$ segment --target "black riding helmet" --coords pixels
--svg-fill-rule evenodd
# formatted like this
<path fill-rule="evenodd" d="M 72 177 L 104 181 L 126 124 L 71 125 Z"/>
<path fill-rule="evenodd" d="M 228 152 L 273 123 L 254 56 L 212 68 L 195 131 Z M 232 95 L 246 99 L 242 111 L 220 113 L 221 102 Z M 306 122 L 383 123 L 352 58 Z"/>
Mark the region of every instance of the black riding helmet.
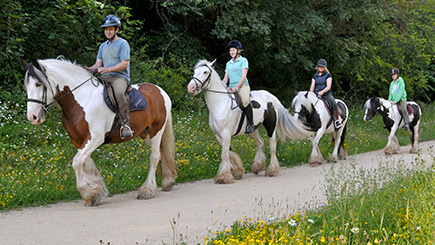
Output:
<path fill-rule="evenodd" d="M 318 66 L 323 67 L 327 67 L 327 61 L 324 59 L 319 59 L 317 63 L 317 67 L 320 67 Z"/>
<path fill-rule="evenodd" d="M 119 18 L 117 16 L 113 15 L 107 15 L 103 20 L 101 25 L 99 26 L 102 28 L 108 27 L 112 26 L 120 28 L 121 26 L 121 22 Z"/>
<path fill-rule="evenodd" d="M 391 71 L 391 75 L 396 74 L 400 74 L 400 72 L 398 68 L 393 68 Z"/>
<path fill-rule="evenodd" d="M 228 49 L 233 47 L 238 49 L 242 50 L 242 44 L 237 40 L 232 40 L 228 43 L 227 47 Z"/>

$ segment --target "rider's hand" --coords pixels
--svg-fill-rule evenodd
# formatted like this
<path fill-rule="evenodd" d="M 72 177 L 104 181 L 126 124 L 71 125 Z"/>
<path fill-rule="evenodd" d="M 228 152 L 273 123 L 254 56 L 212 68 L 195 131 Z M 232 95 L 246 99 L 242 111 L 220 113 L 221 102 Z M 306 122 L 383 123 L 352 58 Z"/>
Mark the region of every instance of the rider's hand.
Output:
<path fill-rule="evenodd" d="M 231 87 L 230 89 L 232 93 L 236 93 L 238 91 L 237 87 Z"/>

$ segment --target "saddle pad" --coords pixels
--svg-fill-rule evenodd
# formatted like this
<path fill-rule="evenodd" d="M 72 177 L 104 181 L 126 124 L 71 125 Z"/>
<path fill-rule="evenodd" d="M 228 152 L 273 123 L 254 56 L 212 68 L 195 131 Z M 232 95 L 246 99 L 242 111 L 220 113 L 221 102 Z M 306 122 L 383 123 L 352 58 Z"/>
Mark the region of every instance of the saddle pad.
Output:
<path fill-rule="evenodd" d="M 407 109 L 408 115 L 412 115 L 413 114 L 413 110 L 410 104 L 407 104 Z M 401 112 L 400 104 L 396 104 L 398 110 L 400 115 L 402 115 L 402 110 Z"/>
<path fill-rule="evenodd" d="M 132 112 L 132 111 L 145 110 L 147 107 L 147 103 L 141 92 L 134 88 L 133 87 L 130 91 L 126 93 L 126 98 L 127 96 L 130 98 L 129 101 L 129 111 Z M 106 86 L 104 86 L 104 90 L 103 94 L 104 100 L 106 104 L 111 111 L 115 113 L 117 112 L 117 108 L 112 103 L 109 97 L 108 92 Z"/>

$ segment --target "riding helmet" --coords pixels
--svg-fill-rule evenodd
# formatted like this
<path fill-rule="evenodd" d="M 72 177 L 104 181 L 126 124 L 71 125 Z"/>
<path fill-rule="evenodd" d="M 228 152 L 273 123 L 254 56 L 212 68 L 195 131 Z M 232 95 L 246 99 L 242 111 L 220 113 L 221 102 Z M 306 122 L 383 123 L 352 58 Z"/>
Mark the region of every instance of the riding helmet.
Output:
<path fill-rule="evenodd" d="M 327 61 L 324 59 L 319 59 L 317 63 L 317 67 L 320 67 L 318 66 L 323 67 L 327 67 Z"/>
<path fill-rule="evenodd" d="M 232 40 L 228 43 L 227 47 L 228 49 L 233 47 L 238 49 L 242 49 L 242 44 L 237 40 Z"/>
<path fill-rule="evenodd" d="M 121 27 L 121 23 L 119 18 L 117 16 L 113 15 L 107 15 L 103 20 L 101 25 L 99 26 L 102 28 L 113 26 L 120 28 Z"/>
<path fill-rule="evenodd" d="M 395 74 L 399 74 L 400 72 L 398 68 L 393 68 L 391 71 L 391 75 Z"/>

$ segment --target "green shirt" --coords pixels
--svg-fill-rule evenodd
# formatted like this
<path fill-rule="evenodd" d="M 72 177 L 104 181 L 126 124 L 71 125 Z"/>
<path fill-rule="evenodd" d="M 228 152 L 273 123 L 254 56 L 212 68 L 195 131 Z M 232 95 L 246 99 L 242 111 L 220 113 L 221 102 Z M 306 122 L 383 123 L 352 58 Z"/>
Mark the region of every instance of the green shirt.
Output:
<path fill-rule="evenodd" d="M 401 100 L 407 100 L 407 93 L 406 93 L 404 80 L 400 77 L 399 77 L 397 81 L 397 82 L 393 80 L 390 85 L 389 92 L 389 99 L 387 100 L 397 103 Z"/>

